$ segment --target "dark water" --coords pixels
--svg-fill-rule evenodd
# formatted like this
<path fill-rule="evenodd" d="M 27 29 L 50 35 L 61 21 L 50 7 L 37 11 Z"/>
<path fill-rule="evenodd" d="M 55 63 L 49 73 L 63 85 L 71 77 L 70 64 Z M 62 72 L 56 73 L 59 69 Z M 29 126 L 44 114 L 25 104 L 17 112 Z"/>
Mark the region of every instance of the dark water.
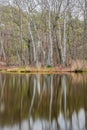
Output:
<path fill-rule="evenodd" d="M 0 74 L 0 130 L 87 130 L 87 74 L 82 74 L 62 75 L 64 74 L 58 75 L 55 74 L 51 75 L 41 75 L 43 74 L 37 75 L 38 74 L 32 75 L 25 74 L 20 75 L 12 74 Z"/>

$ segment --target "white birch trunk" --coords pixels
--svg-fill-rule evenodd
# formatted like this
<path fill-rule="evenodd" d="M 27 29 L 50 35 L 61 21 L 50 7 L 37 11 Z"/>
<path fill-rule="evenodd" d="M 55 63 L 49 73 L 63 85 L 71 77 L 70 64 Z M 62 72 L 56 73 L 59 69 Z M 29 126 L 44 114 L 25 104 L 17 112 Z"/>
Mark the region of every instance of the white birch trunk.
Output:
<path fill-rule="evenodd" d="M 38 59 L 39 55 L 38 57 L 39 48 L 41 45 L 41 49 L 44 57 L 43 59 L 45 59 L 45 52 L 43 47 L 42 46 L 41 39 L 36 26 L 35 20 L 31 18 L 31 19 L 34 24 L 34 28 L 37 35 L 37 39 L 38 41 L 36 46 L 37 50 L 37 67 L 38 65 L 38 61 L 39 63 Z"/>
<path fill-rule="evenodd" d="M 51 7 L 49 7 L 49 22 L 48 20 L 49 28 L 49 35 L 50 45 L 50 49 L 48 55 L 48 63 L 49 65 L 53 65 L 53 43 L 52 38 L 51 25 Z"/>
<path fill-rule="evenodd" d="M 3 37 L 4 39 L 3 33 L 1 36 L 1 30 L 5 29 L 4 28 L 4 25 L 1 20 L 1 13 L 2 13 L 0 9 L 0 45 L 1 43 L 0 48 L 1 46 L 0 51 L 0 55 L 3 55 L 3 58 L 6 63 L 6 56 L 4 46 L 4 40 Z"/>
<path fill-rule="evenodd" d="M 3 40 L 1 38 L 1 48 L 0 55 L 3 55 L 3 58 L 6 63 L 6 56 L 3 43 Z"/>
<path fill-rule="evenodd" d="M 23 53 L 22 55 L 23 51 L 23 39 L 22 26 L 22 13 L 20 9 L 19 8 L 20 14 L 20 36 L 21 48 L 21 65 L 23 65 L 23 55 L 22 57 Z"/>
<path fill-rule="evenodd" d="M 64 21 L 64 34 L 63 47 L 63 65 L 65 68 L 66 64 L 66 12 L 65 10 Z"/>
<path fill-rule="evenodd" d="M 59 34 L 58 32 L 59 36 L 59 45 L 61 58 L 61 64 L 63 61 L 63 52 L 62 41 L 61 34 L 62 36 L 61 31 L 60 22 L 58 20 L 58 24 Z"/>
<path fill-rule="evenodd" d="M 30 20 L 33 22 L 31 14 L 31 12 L 33 16 L 32 9 L 33 8 L 31 2 L 32 1 L 26 0 L 27 13 L 27 17 L 28 27 L 28 32 L 30 33 L 31 41 L 32 39 L 33 52 L 34 61 L 34 65 L 37 65 L 37 50 L 36 45 L 32 31 L 31 24 L 30 25 Z M 34 24 L 34 29 L 36 29 L 35 25 Z M 33 0 L 33 2 L 34 2 L 34 1 Z"/>
<path fill-rule="evenodd" d="M 32 42 L 33 47 L 34 59 L 34 63 L 36 63 L 36 49 L 34 40 L 33 36 L 30 25 L 30 22 L 28 20 L 28 30 L 30 34 Z"/>
<path fill-rule="evenodd" d="M 36 40 L 38 40 L 37 43 L 36 48 L 37 52 L 37 56 L 36 65 L 38 68 L 38 53 L 39 49 L 40 39 L 37 29 L 36 25 L 33 19 L 34 24 L 34 28 L 37 34 L 38 39 Z"/>

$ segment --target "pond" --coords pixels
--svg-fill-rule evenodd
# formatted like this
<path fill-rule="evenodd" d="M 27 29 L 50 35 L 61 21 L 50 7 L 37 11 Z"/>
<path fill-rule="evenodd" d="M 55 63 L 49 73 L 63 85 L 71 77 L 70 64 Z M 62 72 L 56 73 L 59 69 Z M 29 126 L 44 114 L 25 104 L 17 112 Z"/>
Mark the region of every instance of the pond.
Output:
<path fill-rule="evenodd" d="M 73 74 L 75 73 L 69 74 L 8 74 L 0 73 L 0 130 L 86 130 L 87 128 L 87 74 Z"/>

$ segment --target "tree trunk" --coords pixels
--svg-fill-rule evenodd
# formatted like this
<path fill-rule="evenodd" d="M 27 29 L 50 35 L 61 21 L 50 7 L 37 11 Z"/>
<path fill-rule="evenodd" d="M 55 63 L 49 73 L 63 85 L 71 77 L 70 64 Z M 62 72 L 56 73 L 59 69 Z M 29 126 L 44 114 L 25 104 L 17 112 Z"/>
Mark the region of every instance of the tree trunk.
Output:
<path fill-rule="evenodd" d="M 49 20 L 48 18 L 49 22 L 48 20 L 49 26 L 49 34 L 50 46 L 48 57 L 48 63 L 49 65 L 53 65 L 53 43 L 52 38 L 51 25 L 51 7 L 49 7 Z M 49 6 L 50 6 L 50 5 L 49 4 Z"/>
<path fill-rule="evenodd" d="M 64 21 L 64 34 L 63 47 L 63 67 L 67 66 L 66 65 L 66 12 L 65 10 Z"/>

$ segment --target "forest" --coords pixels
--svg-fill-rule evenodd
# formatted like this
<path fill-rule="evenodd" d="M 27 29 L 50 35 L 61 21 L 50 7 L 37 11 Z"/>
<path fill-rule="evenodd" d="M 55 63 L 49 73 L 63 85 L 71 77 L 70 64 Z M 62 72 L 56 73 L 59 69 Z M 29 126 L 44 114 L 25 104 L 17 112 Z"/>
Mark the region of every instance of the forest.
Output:
<path fill-rule="evenodd" d="M 80 68 L 87 68 L 87 14 L 87 0 L 33 0 L 0 0 L 0 66 L 19 66 L 40 67 L 60 67 L 58 68 L 65 67 L 76 67 L 76 65 Z"/>

